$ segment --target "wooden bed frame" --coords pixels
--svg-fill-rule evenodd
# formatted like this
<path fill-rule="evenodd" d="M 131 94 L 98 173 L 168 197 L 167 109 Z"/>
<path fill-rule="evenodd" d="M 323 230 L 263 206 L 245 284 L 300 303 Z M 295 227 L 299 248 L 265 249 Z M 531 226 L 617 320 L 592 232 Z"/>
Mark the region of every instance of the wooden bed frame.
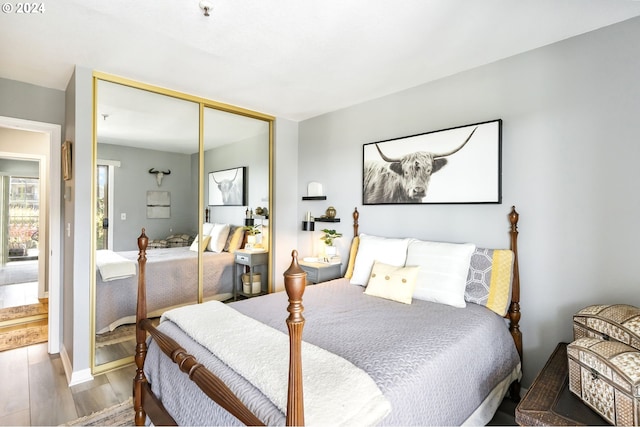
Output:
<path fill-rule="evenodd" d="M 135 425 L 144 425 L 147 414 L 155 425 L 178 425 L 152 391 L 143 371 L 147 350 L 146 337 L 148 332 L 162 350 L 204 393 L 246 425 L 264 425 L 233 393 L 219 378 L 198 362 L 195 357 L 189 354 L 172 339 L 156 329 L 147 317 L 145 273 L 147 237 L 144 228 L 138 240 L 139 254 L 139 273 L 136 324 L 136 352 L 135 356 L 136 372 L 133 383 Z M 285 288 L 289 299 L 287 324 L 290 338 L 289 384 L 287 402 L 286 425 L 304 426 L 303 386 L 302 381 L 301 349 L 302 333 L 304 325 L 302 298 L 305 288 L 306 274 L 299 266 L 297 260 L 297 251 L 293 250 L 291 267 L 284 273 Z M 509 328 L 522 364 L 522 335 L 519 327 L 520 315 L 520 288 L 517 243 L 518 233 L 517 226 L 519 215 L 513 206 L 508 216 L 510 224 L 510 247 L 514 254 L 512 293 L 510 308 L 505 316 L 509 321 Z M 510 387 L 510 395 L 513 400 L 519 401 L 520 383 L 516 380 Z M 358 225 L 359 213 L 356 208 L 353 214 L 353 221 L 354 236 L 358 236 Z"/>

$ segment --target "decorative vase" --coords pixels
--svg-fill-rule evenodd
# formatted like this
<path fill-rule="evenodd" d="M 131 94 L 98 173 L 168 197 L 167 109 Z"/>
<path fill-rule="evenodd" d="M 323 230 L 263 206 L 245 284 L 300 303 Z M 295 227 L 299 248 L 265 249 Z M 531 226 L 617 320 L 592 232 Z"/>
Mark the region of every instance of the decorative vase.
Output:
<path fill-rule="evenodd" d="M 245 249 L 249 249 L 249 250 L 254 248 L 256 243 L 257 239 L 255 235 L 248 235 L 247 237 L 247 241 L 245 245 Z"/>
<path fill-rule="evenodd" d="M 337 248 L 334 246 L 327 246 L 329 245 L 325 246 L 325 254 L 326 258 L 330 258 L 337 255 Z"/>
<path fill-rule="evenodd" d="M 334 219 L 336 216 L 336 210 L 333 206 L 329 206 L 326 210 L 325 215 L 326 213 L 327 218 L 332 219 Z"/>

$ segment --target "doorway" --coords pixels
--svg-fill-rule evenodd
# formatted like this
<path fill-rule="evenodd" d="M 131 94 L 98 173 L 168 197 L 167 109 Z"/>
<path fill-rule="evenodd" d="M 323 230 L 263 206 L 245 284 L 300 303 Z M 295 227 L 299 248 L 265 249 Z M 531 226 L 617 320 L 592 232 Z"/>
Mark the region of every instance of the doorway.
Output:
<path fill-rule="evenodd" d="M 8 350 L 29 345 L 48 341 L 48 299 L 46 295 L 46 275 L 39 274 L 45 260 L 39 257 L 40 250 L 39 239 L 40 234 L 47 236 L 46 230 L 40 230 L 41 224 L 45 224 L 44 215 L 40 208 L 41 190 L 40 159 L 26 159 L 17 153 L 13 155 L 0 156 L 0 351 Z M 14 138 L 21 133 L 12 133 Z M 46 143 L 46 137 L 41 139 Z"/>
<path fill-rule="evenodd" d="M 0 327 L 15 328 L 27 322 L 40 322 L 39 326 L 47 339 L 49 353 L 60 353 L 61 250 L 61 159 L 60 155 L 61 139 L 61 125 L 52 124 L 0 116 L 0 159 L 29 161 L 37 164 L 37 173 L 23 173 L 12 171 L 1 176 L 9 176 L 7 183 L 5 204 L 9 202 L 9 189 L 11 185 L 11 179 L 15 178 L 14 187 L 18 187 L 17 194 L 23 193 L 25 204 L 34 206 L 35 192 L 37 191 L 38 220 L 37 231 L 33 227 L 33 210 L 15 208 L 17 213 L 6 216 L 7 227 L 0 227 L 5 230 L 7 239 L 9 238 L 9 217 L 13 215 L 19 224 L 14 231 L 18 230 L 18 238 L 13 241 L 16 249 L 9 260 L 9 240 L 7 240 L 7 263 L 22 261 L 21 270 L 31 262 L 37 263 L 37 289 L 35 297 L 39 304 L 25 304 L 29 309 L 22 318 L 13 318 L 5 314 L 0 316 Z"/>
<path fill-rule="evenodd" d="M 39 258 L 40 192 L 39 161 L 34 161 L 0 157 L 0 308 L 13 307 L 29 303 L 36 302 L 39 294 Z"/>

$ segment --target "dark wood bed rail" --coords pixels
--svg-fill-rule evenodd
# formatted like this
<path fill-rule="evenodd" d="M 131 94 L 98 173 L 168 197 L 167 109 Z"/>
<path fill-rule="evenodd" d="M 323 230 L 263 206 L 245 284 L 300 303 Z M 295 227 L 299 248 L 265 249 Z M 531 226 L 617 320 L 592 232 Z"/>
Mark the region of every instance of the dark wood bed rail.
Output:
<path fill-rule="evenodd" d="M 135 425 L 144 425 L 147 414 L 155 425 L 176 425 L 175 421 L 166 410 L 161 402 L 153 393 L 144 373 L 143 367 L 147 352 L 146 337 L 147 331 L 165 354 L 198 385 L 203 392 L 218 404 L 247 425 L 264 425 L 237 397 L 221 380 L 202 365 L 176 342 L 161 332 L 147 318 L 145 269 L 148 240 L 144 227 L 138 240 L 139 254 L 138 260 L 139 266 L 136 323 L 136 352 L 135 356 L 136 372 L 133 383 Z M 306 273 L 299 267 L 297 259 L 297 251 L 293 250 L 291 267 L 284 273 L 285 289 L 289 298 L 287 325 L 290 337 L 290 358 L 286 421 L 286 425 L 304 426 L 304 413 L 301 350 L 302 334 L 304 323 L 302 299 L 306 281 Z M 519 215 L 513 206 L 509 215 L 510 228 L 510 247 L 514 254 L 514 260 L 511 304 L 505 318 L 509 319 L 509 329 L 522 362 L 522 335 L 519 328 L 520 314 L 520 287 L 517 246 Z M 359 213 L 356 207 L 353 213 L 353 223 L 354 237 L 359 235 Z M 520 383 L 516 381 L 510 386 L 511 397 L 515 400 L 519 399 Z"/>

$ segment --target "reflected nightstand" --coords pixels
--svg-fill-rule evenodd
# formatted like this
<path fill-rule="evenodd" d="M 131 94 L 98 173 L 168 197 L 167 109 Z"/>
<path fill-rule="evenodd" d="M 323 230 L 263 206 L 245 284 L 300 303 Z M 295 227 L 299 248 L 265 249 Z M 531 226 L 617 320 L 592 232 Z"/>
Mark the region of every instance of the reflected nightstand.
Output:
<path fill-rule="evenodd" d="M 341 263 L 332 264 L 320 262 L 315 262 L 299 261 L 300 266 L 307 274 L 307 284 L 314 284 L 335 279 L 341 277 Z"/>

